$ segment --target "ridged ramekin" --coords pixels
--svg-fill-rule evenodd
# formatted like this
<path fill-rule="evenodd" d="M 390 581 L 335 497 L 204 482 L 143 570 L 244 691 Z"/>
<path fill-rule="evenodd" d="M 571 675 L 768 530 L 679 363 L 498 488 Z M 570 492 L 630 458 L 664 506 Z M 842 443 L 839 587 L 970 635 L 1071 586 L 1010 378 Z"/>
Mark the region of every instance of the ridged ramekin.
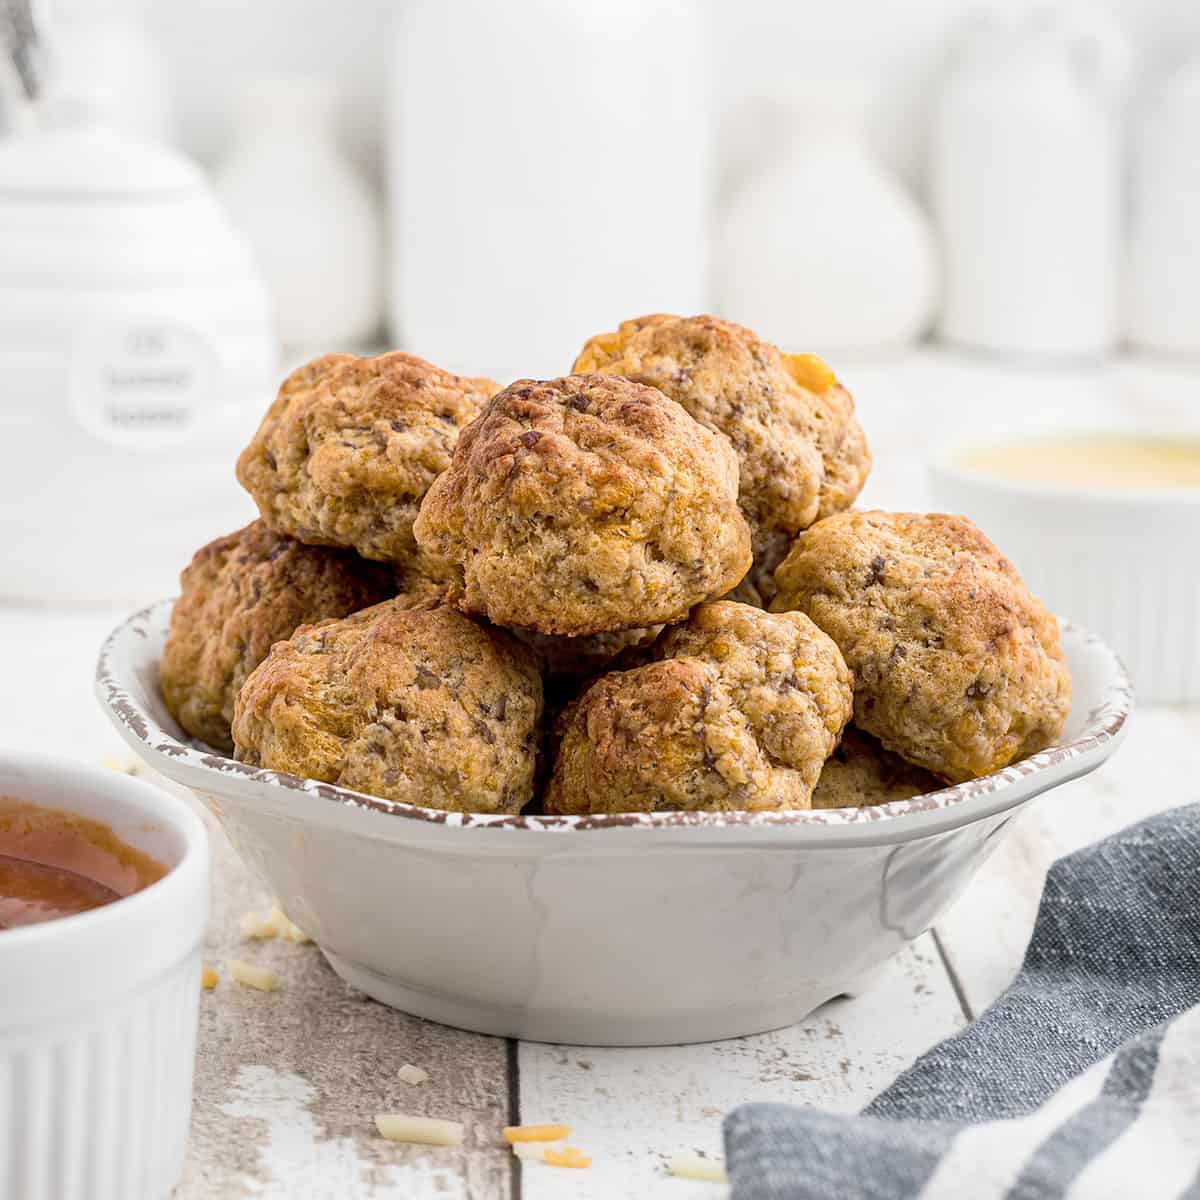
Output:
<path fill-rule="evenodd" d="M 0 933 L 0 1198 L 27 1200 L 164 1200 L 180 1178 L 189 1123 L 199 998 L 201 945 L 208 917 L 209 850 L 203 824 L 182 801 L 121 773 L 7 750 L 0 753 L 0 794 L 104 822 L 125 842 L 149 854 L 169 870 L 161 879 L 139 892 L 87 913 Z"/>
<path fill-rule="evenodd" d="M 999 546 L 1050 611 L 1065 613 L 1100 635 L 1115 649 L 1127 667 L 1140 703 L 1180 703 L 1200 700 L 1200 489 L 1174 488 L 1092 490 L 1003 480 L 961 466 L 962 456 L 979 443 L 946 447 L 931 460 L 932 498 L 937 509 L 967 515 Z"/>

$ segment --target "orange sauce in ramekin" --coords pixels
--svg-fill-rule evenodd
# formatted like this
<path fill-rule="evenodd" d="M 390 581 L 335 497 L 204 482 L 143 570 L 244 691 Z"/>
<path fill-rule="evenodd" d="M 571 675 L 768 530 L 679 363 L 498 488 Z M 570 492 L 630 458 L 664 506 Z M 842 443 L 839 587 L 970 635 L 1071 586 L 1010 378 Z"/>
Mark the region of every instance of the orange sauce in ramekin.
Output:
<path fill-rule="evenodd" d="M 0 931 L 85 912 L 112 902 L 150 885 L 165 874 L 165 868 L 141 851 L 122 841 L 107 825 L 72 813 L 42 807 L 0 796 Z"/>

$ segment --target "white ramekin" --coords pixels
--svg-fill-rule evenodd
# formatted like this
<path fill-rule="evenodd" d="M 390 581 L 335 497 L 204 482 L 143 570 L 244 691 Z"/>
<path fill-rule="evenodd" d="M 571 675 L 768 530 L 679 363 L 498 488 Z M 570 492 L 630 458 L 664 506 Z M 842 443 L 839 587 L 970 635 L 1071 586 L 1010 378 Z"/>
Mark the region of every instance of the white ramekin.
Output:
<path fill-rule="evenodd" d="M 209 850 L 203 825 L 182 801 L 121 773 L 14 751 L 0 751 L 0 794 L 107 823 L 121 839 L 169 867 L 165 877 L 139 892 L 87 913 L 0 933 L 0 1196 L 8 1200 L 164 1200 L 180 1178 L 189 1123 L 200 983 L 201 945 L 208 917 Z"/>
<path fill-rule="evenodd" d="M 968 470 L 959 461 L 974 443 L 943 448 L 930 462 L 934 507 L 968 516 L 1000 547 L 1051 612 L 1066 613 L 1107 640 L 1126 663 L 1140 703 L 1179 703 L 1200 700 L 1200 489 L 1092 490 L 1007 481 Z"/>

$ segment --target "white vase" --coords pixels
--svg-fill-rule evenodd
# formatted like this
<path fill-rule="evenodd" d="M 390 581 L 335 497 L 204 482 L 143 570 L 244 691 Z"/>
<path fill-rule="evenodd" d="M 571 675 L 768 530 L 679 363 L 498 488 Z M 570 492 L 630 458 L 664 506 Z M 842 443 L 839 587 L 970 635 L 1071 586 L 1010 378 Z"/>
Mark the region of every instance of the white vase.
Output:
<path fill-rule="evenodd" d="M 382 247 L 381 220 L 375 195 L 339 150 L 335 132 L 336 92 L 325 81 L 306 77 L 276 76 L 260 79 L 247 90 L 233 148 L 217 172 L 217 188 L 235 224 L 249 237 L 272 297 L 280 340 L 291 350 L 335 351 L 363 344 L 377 335 L 382 317 Z"/>
<path fill-rule="evenodd" d="M 1193 355 L 1200 354 L 1200 160 L 1200 59 L 1174 71 L 1152 96 L 1141 121 L 1134 160 L 1131 233 L 1127 277 L 1126 333 L 1131 343 L 1147 350 Z"/>
<path fill-rule="evenodd" d="M 567 371 L 585 338 L 626 318 L 657 310 L 693 313 L 706 307 L 709 175 L 708 28 L 703 7 L 691 0 L 507 0 L 411 0 L 402 7 L 389 108 L 389 180 L 393 262 L 390 310 L 393 339 L 448 367 L 510 378 L 516 375 L 551 376 Z"/>
<path fill-rule="evenodd" d="M 90 113 L 110 127 L 150 141 L 172 142 L 177 134 L 174 95 L 167 64 L 157 43 L 145 30 L 138 11 L 140 6 L 128 0 L 109 0 L 99 5 L 93 0 L 56 0 L 47 6 L 44 28 L 48 74 L 45 86 L 47 100 L 53 105 L 67 95 L 73 103 L 86 105 Z"/>
<path fill-rule="evenodd" d="M 989 350 L 1048 356 L 1094 355 L 1112 348 L 1117 336 L 1120 223 L 1120 133 L 1116 109 L 1127 67 L 1126 43 L 1098 11 L 1040 6 L 1032 10 L 1019 5 L 998 7 L 969 32 L 944 82 L 934 112 L 931 157 L 931 195 L 943 245 L 945 295 L 939 332 L 948 340 Z"/>
<path fill-rule="evenodd" d="M 787 117 L 781 153 L 750 177 L 736 193 L 722 222 L 718 268 L 720 311 L 781 345 L 825 353 L 875 351 L 907 344 L 921 335 L 931 321 L 937 293 L 937 268 L 933 238 L 923 213 L 909 194 L 872 153 L 867 142 L 862 98 L 830 96 L 801 105 Z"/>

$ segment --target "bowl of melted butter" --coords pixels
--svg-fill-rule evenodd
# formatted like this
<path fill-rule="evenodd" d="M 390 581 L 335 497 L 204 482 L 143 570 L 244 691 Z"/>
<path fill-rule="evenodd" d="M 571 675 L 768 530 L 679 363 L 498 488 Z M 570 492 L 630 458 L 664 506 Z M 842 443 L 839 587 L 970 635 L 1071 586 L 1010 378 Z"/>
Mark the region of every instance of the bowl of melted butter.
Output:
<path fill-rule="evenodd" d="M 963 448 L 952 455 L 951 462 L 959 471 L 1017 485 L 1043 486 L 1063 490 L 1097 490 L 1119 494 L 1131 491 L 1200 490 L 1200 436 L 1158 436 L 1113 434 L 1060 434 L 1004 443 Z"/>
<path fill-rule="evenodd" d="M 936 456 L 930 468 L 936 507 L 965 514 L 989 531 L 1035 592 L 1053 608 L 1101 634 L 1122 655 L 1142 703 L 1182 703 L 1200 700 L 1200 434 L 1130 431 L 1060 431 L 956 445 Z"/>

